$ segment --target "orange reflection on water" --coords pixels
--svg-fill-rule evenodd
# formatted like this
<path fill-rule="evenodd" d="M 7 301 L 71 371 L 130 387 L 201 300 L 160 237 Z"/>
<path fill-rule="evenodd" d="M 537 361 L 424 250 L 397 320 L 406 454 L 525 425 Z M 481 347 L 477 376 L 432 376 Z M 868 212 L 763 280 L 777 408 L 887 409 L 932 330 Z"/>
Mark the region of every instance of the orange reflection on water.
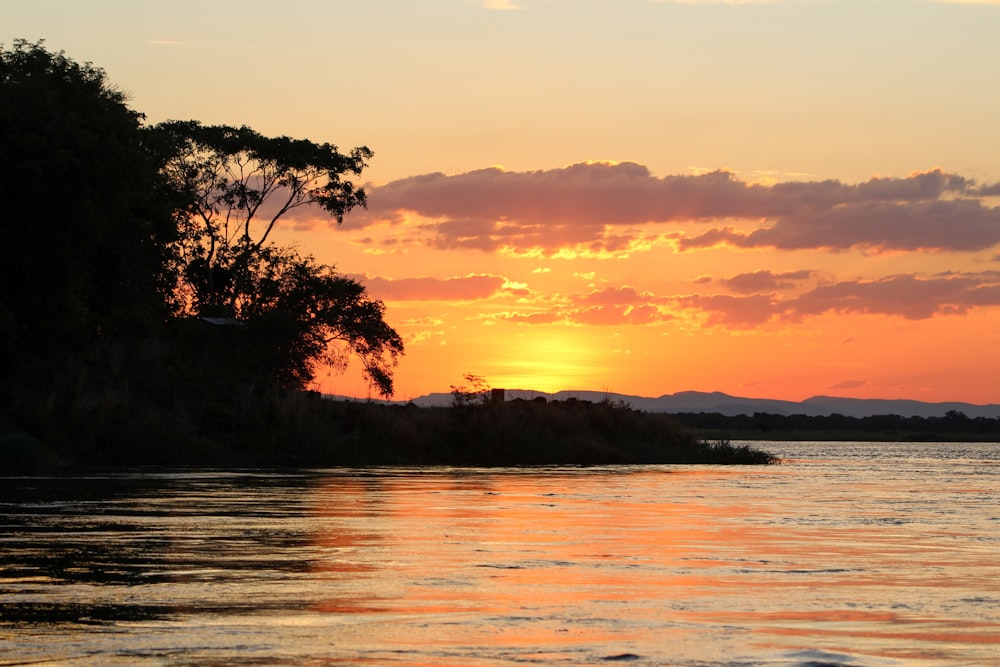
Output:
<path fill-rule="evenodd" d="M 996 655 L 1000 654 L 1000 623 L 951 622 L 934 619 L 905 618 L 894 614 L 855 612 L 788 613 L 766 614 L 755 619 L 757 634 L 800 638 L 811 640 L 821 634 L 824 646 L 832 650 L 849 651 L 860 644 L 867 646 L 871 654 L 887 658 L 904 659 L 924 659 L 935 651 L 934 646 L 960 646 L 977 645 Z M 727 622 L 723 616 L 712 619 L 718 622 Z"/>
<path fill-rule="evenodd" d="M 711 591 L 739 587 L 738 577 L 711 575 L 713 569 L 730 562 L 715 555 L 711 544 L 746 539 L 744 526 L 719 524 L 750 513 L 744 504 L 693 507 L 688 503 L 654 503 L 634 498 L 630 480 L 618 478 L 619 490 L 598 502 L 582 492 L 574 476 L 545 474 L 493 475 L 456 473 L 380 478 L 363 484 L 338 482 L 319 492 L 328 501 L 316 507 L 324 521 L 314 543 L 327 554 L 316 566 L 320 572 L 355 572 L 360 580 L 343 592 L 347 598 L 325 600 L 314 607 L 326 613 L 367 615 L 384 619 L 372 624 L 370 642 L 403 644 L 450 643 L 503 646 L 517 650 L 551 645 L 620 644 L 678 633 L 661 621 L 678 613 L 659 601 L 695 600 Z M 636 609 L 644 618 L 652 614 L 656 625 L 598 621 L 594 618 L 626 619 Z M 420 628 L 434 627 L 433 638 Z M 669 476 L 659 472 L 659 483 Z"/>
<path fill-rule="evenodd" d="M 808 646 L 850 651 L 850 639 L 868 646 L 871 654 L 901 657 L 901 643 L 1000 645 L 1000 623 L 951 623 L 949 619 L 893 610 L 915 590 L 933 599 L 935 589 L 968 585 L 969 574 L 946 571 L 948 552 L 941 547 L 912 539 L 877 502 L 865 504 L 848 489 L 828 487 L 819 499 L 797 492 L 787 470 L 696 467 L 628 473 L 530 471 L 427 471 L 377 475 L 361 483 L 339 477 L 317 492 L 317 572 L 346 577 L 315 609 L 358 623 L 355 640 L 367 646 L 444 647 L 482 646 L 509 656 L 565 656 L 595 645 L 625 654 L 631 646 L 663 646 L 695 656 L 706 655 L 705 638 L 780 648 Z M 982 572 L 995 571 L 984 552 Z M 878 500 L 878 488 L 868 490 Z"/>

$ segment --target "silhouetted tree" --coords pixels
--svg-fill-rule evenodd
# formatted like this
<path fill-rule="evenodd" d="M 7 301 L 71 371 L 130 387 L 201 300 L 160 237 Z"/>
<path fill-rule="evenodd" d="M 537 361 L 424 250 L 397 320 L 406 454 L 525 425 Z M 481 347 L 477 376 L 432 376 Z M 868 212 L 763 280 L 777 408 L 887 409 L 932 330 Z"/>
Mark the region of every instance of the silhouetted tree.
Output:
<path fill-rule="evenodd" d="M 364 286 L 356 281 L 336 274 L 332 267 L 316 263 L 312 257 L 302 257 L 290 250 L 265 246 L 257 253 L 250 272 L 253 282 L 250 298 L 243 302 L 240 313 L 246 323 L 247 332 L 260 354 L 254 361 L 282 388 L 300 388 L 307 385 L 321 366 L 340 372 L 345 369 L 351 353 L 362 363 L 364 375 L 383 396 L 390 396 L 393 391 L 393 367 L 398 356 L 403 353 L 403 343 L 398 333 L 385 322 L 383 302 L 368 297 Z"/>
<path fill-rule="evenodd" d="M 41 42 L 32 44 L 18 39 L 9 51 L 0 47 L 0 200 L 5 204 L 0 223 L 0 356 L 1 364 L 35 365 L 54 355 L 71 358 L 101 339 L 132 337 L 149 328 L 163 312 L 168 250 L 175 229 L 157 166 L 143 146 L 141 130 L 142 115 L 126 106 L 126 96 L 109 84 L 102 69 L 72 61 L 62 53 L 49 52 Z"/>
<path fill-rule="evenodd" d="M 363 146 L 343 155 L 334 145 L 280 137 L 265 137 L 247 127 L 203 126 L 196 122 L 171 121 L 148 129 L 148 143 L 159 157 L 162 171 L 178 197 L 175 306 L 179 314 L 218 317 L 241 327 L 233 331 L 240 348 L 229 353 L 251 357 L 241 366 L 258 372 L 253 380 L 264 386 L 303 388 L 321 365 L 342 371 L 350 353 L 361 359 L 364 375 L 384 397 L 393 394 L 392 370 L 403 350 L 402 338 L 384 321 L 384 304 L 368 296 L 363 284 L 336 274 L 333 267 L 317 264 L 313 258 L 270 243 L 269 236 L 280 218 L 298 207 L 313 206 L 341 221 L 348 210 L 366 203 L 365 193 L 350 178 L 359 175 L 373 153 Z"/>
<path fill-rule="evenodd" d="M 491 388 L 485 377 L 470 373 L 465 373 L 463 377 L 465 384 L 451 386 L 452 397 L 454 406 L 466 406 L 478 404 L 484 404 L 488 402 L 490 396 Z"/>

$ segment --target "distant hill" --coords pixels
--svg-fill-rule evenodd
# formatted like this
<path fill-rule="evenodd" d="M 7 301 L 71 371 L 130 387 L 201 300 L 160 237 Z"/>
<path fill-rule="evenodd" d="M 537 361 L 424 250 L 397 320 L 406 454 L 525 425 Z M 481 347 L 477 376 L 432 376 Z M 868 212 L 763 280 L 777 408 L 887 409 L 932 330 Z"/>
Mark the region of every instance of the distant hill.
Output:
<path fill-rule="evenodd" d="M 751 415 L 758 412 L 783 415 L 802 414 L 809 416 L 824 416 L 836 414 L 852 417 L 893 414 L 905 417 L 943 417 L 948 411 L 958 411 L 969 417 L 1000 418 L 1000 404 L 979 405 L 961 402 L 933 403 L 901 399 L 860 399 L 823 396 L 815 396 L 800 402 L 767 399 L 738 397 L 719 392 L 701 392 L 689 391 L 663 395 L 655 398 L 596 391 L 566 390 L 552 394 L 538 391 L 509 389 L 505 391 L 506 400 L 520 398 L 529 400 L 539 396 L 549 400 L 564 400 L 572 398 L 597 402 L 607 399 L 613 402 L 623 401 L 635 409 L 650 412 L 709 412 L 732 416 L 744 414 Z M 411 400 L 417 406 L 445 406 L 452 404 L 452 395 L 448 393 L 432 393 Z"/>

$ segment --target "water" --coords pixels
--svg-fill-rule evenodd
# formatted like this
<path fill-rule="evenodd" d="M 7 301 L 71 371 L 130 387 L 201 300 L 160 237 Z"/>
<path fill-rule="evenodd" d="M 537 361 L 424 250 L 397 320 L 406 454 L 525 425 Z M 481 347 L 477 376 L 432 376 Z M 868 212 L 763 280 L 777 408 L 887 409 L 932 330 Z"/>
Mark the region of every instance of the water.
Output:
<path fill-rule="evenodd" d="M 770 467 L 648 466 L 571 469 L 397 469 L 282 472 L 142 471 L 105 475 L 0 478 L 0 664 L 93 665 L 615 665 L 1000 665 L 1000 444 L 760 443 L 788 460 Z"/>

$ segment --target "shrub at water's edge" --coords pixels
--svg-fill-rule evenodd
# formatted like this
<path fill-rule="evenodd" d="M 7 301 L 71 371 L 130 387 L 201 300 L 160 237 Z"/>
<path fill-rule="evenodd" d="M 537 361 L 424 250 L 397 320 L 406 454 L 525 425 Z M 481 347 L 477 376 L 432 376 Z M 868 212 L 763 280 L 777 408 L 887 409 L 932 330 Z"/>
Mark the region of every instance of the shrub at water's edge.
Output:
<path fill-rule="evenodd" d="M 363 434 L 370 454 L 384 452 L 388 463 L 435 463 L 455 465 L 503 466 L 508 465 L 678 463 L 772 463 L 775 458 L 764 453 L 723 443 L 707 444 L 697 439 L 667 415 L 635 411 L 624 405 L 578 401 L 542 403 L 516 401 L 507 403 L 430 408 L 371 406 L 379 421 Z"/>
<path fill-rule="evenodd" d="M 101 409 L 57 425 L 49 414 L 45 432 L 14 434 L 0 445 L 8 465 L 44 469 L 67 465 L 131 466 L 137 465 L 316 466 L 431 465 L 486 466 L 577 465 L 660 463 L 765 464 L 778 461 L 768 453 L 722 441 L 706 444 L 666 415 L 636 411 L 625 405 L 579 401 L 540 403 L 520 401 L 432 408 L 324 399 L 315 394 L 297 392 L 251 399 L 241 405 L 201 400 L 164 409 L 129 397 L 93 402 Z"/>
<path fill-rule="evenodd" d="M 285 452 L 310 464 L 333 465 L 424 465 L 503 466 L 685 463 L 726 464 L 774 464 L 778 460 L 770 454 L 726 442 L 704 443 L 678 424 L 668 415 L 635 411 L 625 405 L 579 401 L 540 403 L 521 401 L 436 407 L 424 407 L 329 401 L 317 398 L 311 406 L 295 400 L 286 406 L 300 412 L 298 424 L 315 428 L 317 419 L 326 420 L 327 426 L 309 433 L 301 432 L 300 446 Z M 281 459 L 283 452 L 273 450 L 274 444 L 283 450 L 291 423 L 287 423 L 270 437 L 262 430 L 254 449 L 270 451 Z M 326 430 L 333 428 L 337 433 L 331 438 Z"/>

